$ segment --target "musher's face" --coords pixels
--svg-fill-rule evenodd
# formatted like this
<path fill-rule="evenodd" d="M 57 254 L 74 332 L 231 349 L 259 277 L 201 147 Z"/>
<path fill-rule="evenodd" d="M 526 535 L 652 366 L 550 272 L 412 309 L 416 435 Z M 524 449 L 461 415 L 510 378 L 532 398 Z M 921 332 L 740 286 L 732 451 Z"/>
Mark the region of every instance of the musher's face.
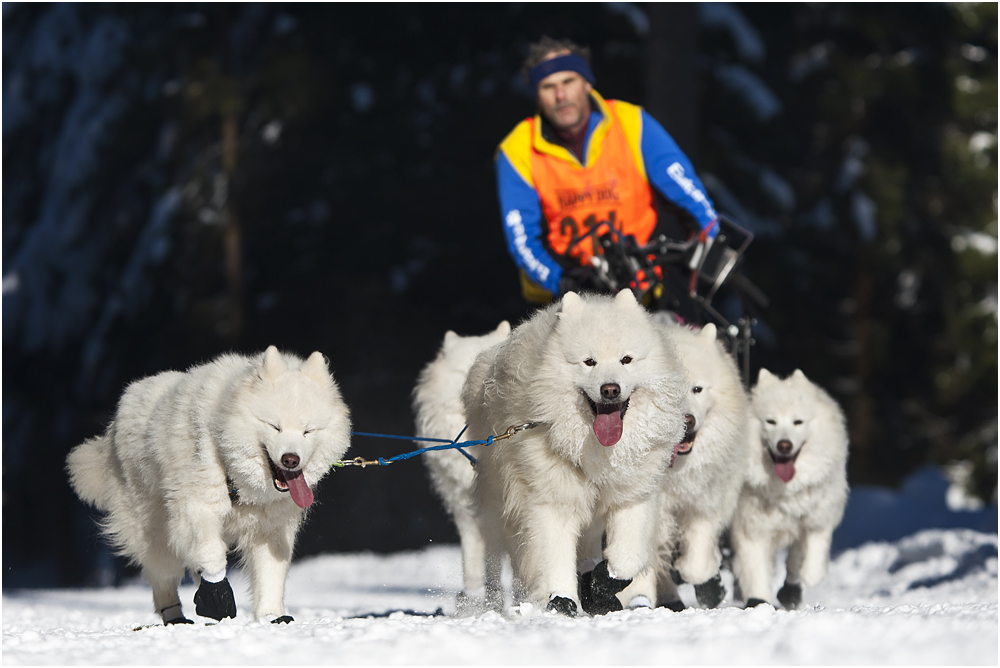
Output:
<path fill-rule="evenodd" d="M 593 86 L 578 73 L 573 71 L 560 71 L 551 74 L 539 82 L 537 94 L 538 104 L 543 115 L 558 131 L 576 133 L 588 122 L 590 106 L 589 95 Z"/>

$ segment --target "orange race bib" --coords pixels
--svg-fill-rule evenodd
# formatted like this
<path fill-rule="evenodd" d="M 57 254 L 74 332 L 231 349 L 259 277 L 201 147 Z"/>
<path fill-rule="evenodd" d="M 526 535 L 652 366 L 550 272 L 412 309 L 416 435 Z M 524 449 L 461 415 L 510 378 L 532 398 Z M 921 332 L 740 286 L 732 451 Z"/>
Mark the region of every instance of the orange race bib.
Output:
<path fill-rule="evenodd" d="M 641 245 L 648 241 L 656 225 L 657 216 L 650 187 L 635 158 L 635 151 L 630 145 L 615 111 L 615 102 L 610 100 L 606 102 L 610 122 L 597 128 L 590 139 L 586 166 L 582 165 L 571 153 L 542 139 L 535 119 L 531 119 L 534 140 L 530 158 L 532 179 L 541 201 L 543 214 L 548 222 L 547 242 L 555 253 L 577 258 L 583 264 L 594 254 L 594 237 L 605 234 L 609 225 L 621 233 L 634 236 Z M 604 131 L 603 139 L 597 133 Z"/>

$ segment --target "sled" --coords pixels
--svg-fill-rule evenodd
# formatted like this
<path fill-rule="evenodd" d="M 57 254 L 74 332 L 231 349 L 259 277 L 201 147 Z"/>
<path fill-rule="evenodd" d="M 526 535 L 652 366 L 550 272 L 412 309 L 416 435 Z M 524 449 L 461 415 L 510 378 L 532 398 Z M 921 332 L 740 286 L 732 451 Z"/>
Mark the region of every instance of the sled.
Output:
<path fill-rule="evenodd" d="M 756 343 L 751 334 L 760 311 L 769 305 L 769 298 L 741 272 L 745 253 L 754 237 L 752 233 L 723 214 L 719 219 L 719 233 L 710 243 L 701 243 L 695 234 L 685 241 L 678 242 L 661 235 L 644 245 L 637 244 L 633 237 L 621 234 L 609 221 L 599 223 L 573 241 L 573 246 L 589 236 L 594 238 L 594 254 L 591 259 L 592 276 L 583 288 L 614 294 L 628 286 L 639 301 L 654 311 L 670 311 L 662 306 L 665 295 L 686 300 L 695 307 L 699 325 L 711 320 L 727 338 L 730 350 L 736 359 L 745 385 L 749 385 L 750 363 L 750 349 Z M 722 288 L 731 289 L 739 297 L 741 315 L 732 323 L 711 304 Z M 683 295 L 676 286 L 671 287 L 667 279 L 671 269 L 687 274 L 687 285 Z"/>

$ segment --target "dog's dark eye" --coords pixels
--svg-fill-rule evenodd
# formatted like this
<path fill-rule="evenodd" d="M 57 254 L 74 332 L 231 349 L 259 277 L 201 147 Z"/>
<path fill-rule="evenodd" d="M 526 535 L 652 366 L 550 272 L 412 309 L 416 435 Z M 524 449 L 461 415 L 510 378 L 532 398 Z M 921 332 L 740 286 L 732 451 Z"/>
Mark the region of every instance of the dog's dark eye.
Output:
<path fill-rule="evenodd" d="M 626 355 L 620 360 L 621 364 L 625 365 L 630 364 L 633 360 L 634 359 L 630 356 Z"/>
<path fill-rule="evenodd" d="M 767 419 L 766 422 L 771 425 L 775 425 L 776 423 L 776 421 L 772 419 Z"/>
<path fill-rule="evenodd" d="M 797 426 L 803 424 L 803 421 L 801 420 L 796 420 L 792 423 Z"/>
<path fill-rule="evenodd" d="M 313 429 L 307 429 L 303 431 L 303 435 L 307 435 L 316 430 Z"/>
<path fill-rule="evenodd" d="M 584 362 L 587 366 L 591 367 L 596 366 L 597 362 L 593 359 L 591 358 L 587 358 Z"/>
<path fill-rule="evenodd" d="M 280 433 L 281 432 L 281 428 L 278 426 L 272 423 L 268 423 L 270 427 L 271 427 L 275 430 Z"/>
<path fill-rule="evenodd" d="M 692 388 L 692 392 L 696 394 L 702 392 L 703 388 L 700 386 L 695 386 Z"/>

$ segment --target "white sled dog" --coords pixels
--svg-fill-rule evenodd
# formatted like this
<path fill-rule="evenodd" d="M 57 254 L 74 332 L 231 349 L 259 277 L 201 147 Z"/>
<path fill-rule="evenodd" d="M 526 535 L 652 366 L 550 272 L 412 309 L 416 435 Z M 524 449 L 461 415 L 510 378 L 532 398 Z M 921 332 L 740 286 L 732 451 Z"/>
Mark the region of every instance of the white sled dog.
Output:
<path fill-rule="evenodd" d="M 183 615 L 177 587 L 186 570 L 201 583 L 195 597 L 197 615 L 219 619 L 236 616 L 235 602 L 226 575 L 228 547 L 236 546 L 250 574 L 254 616 L 285 623 L 284 588 L 297 530 L 314 497 L 312 489 L 349 447 L 349 414 L 323 356 L 316 351 L 305 361 L 271 347 L 255 357 L 228 354 L 184 372 L 168 371 L 133 382 L 123 391 L 114 420 L 103 434 L 75 447 L 68 457 L 69 480 L 80 498 L 108 514 L 103 522 L 104 533 L 120 552 L 137 564 L 152 587 L 154 605 L 165 623 L 192 623 Z"/>
<path fill-rule="evenodd" d="M 460 336 L 452 331 L 447 331 L 436 358 L 425 366 L 419 375 L 413 394 L 413 406 L 416 419 L 416 435 L 420 437 L 455 439 L 466 426 L 461 395 L 468 372 L 479 353 L 506 338 L 511 330 L 510 324 L 504 320 L 494 331 L 482 336 Z M 463 558 L 464 591 L 459 594 L 459 608 L 474 605 L 484 597 L 484 545 L 475 514 L 471 492 L 476 471 L 467 458 L 455 450 L 428 451 L 423 457 L 433 486 L 455 523 L 459 534 Z M 473 446 L 465 449 L 476 460 L 482 455 L 483 446 Z M 426 447 L 427 443 L 417 442 L 419 447 Z"/>
<path fill-rule="evenodd" d="M 802 585 L 814 586 L 824 578 L 827 572 L 832 534 L 842 518 L 848 494 L 846 471 L 848 440 L 844 415 L 836 402 L 798 369 L 786 380 L 781 380 L 762 368 L 751 397 L 751 460 L 733 524 L 733 572 L 749 607 L 771 600 L 775 554 L 784 547 L 788 548 L 786 581 L 776 597 L 789 610 L 801 603 Z"/>
<path fill-rule="evenodd" d="M 569 293 L 516 328 L 507 339 L 478 355 L 464 388 L 463 399 L 472 439 L 505 432 L 510 426 L 530 423 L 538 425 L 485 449 L 479 461 L 474 491 L 487 549 L 486 595 L 493 606 L 502 602 L 498 563 L 504 552 L 511 555 L 514 574 L 531 603 L 573 617 L 582 605 L 588 613 L 622 608 L 615 595 L 655 560 L 658 498 L 664 474 L 683 435 L 686 382 L 680 361 L 630 291 L 624 290 L 615 297 Z M 591 556 L 594 537 L 586 535 L 592 525 L 607 529 L 603 559 L 588 577 L 586 588 L 578 585 L 577 559 Z"/>
<path fill-rule="evenodd" d="M 699 602 L 707 607 L 716 607 L 726 595 L 719 573 L 720 559 L 719 538 L 732 521 L 748 464 L 748 403 L 735 362 L 718 340 L 716 325 L 708 324 L 699 331 L 676 324 L 662 325 L 662 331 L 675 346 L 686 371 L 690 387 L 688 398 L 688 432 L 678 450 L 677 462 L 666 475 L 660 496 L 661 512 L 659 536 L 660 556 L 655 573 L 648 571 L 621 594 L 621 598 L 635 606 L 644 598 L 675 610 L 683 609 L 676 585 L 670 573 L 672 567 L 684 582 L 694 584 Z"/>

